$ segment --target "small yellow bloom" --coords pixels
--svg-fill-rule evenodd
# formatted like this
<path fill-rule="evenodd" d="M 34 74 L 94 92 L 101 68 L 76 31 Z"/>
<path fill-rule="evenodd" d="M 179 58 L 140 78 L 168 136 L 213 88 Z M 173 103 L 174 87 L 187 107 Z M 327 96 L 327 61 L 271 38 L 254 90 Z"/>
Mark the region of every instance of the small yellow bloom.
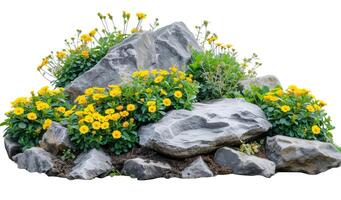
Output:
<path fill-rule="evenodd" d="M 148 112 L 153 113 L 157 111 L 155 110 L 157 110 L 155 105 L 152 105 L 148 107 Z"/>
<path fill-rule="evenodd" d="M 85 134 L 89 132 L 89 127 L 85 125 L 82 125 L 79 129 L 79 130 L 81 134 Z"/>
<path fill-rule="evenodd" d="M 99 130 L 101 127 L 101 123 L 98 121 L 96 121 L 92 123 L 92 128 L 96 130 Z"/>
<path fill-rule="evenodd" d="M 88 115 L 86 116 L 85 116 L 84 120 L 89 123 L 91 123 L 95 120 L 94 119 L 92 116 Z"/>
<path fill-rule="evenodd" d="M 157 105 L 156 104 L 156 102 L 154 101 L 147 101 L 147 106 Z"/>
<path fill-rule="evenodd" d="M 178 71 L 176 70 L 178 70 L 176 66 L 173 65 L 173 66 L 169 68 L 171 72 L 172 71 L 174 73 Z"/>
<path fill-rule="evenodd" d="M 75 100 L 76 103 L 83 105 L 87 103 L 87 100 L 85 95 L 82 95 L 78 96 Z"/>
<path fill-rule="evenodd" d="M 165 98 L 164 100 L 163 98 L 163 104 L 168 107 L 169 106 L 170 106 L 172 102 L 171 101 L 169 98 Z"/>
<path fill-rule="evenodd" d="M 141 13 L 136 13 L 136 15 L 138 19 L 138 20 L 142 20 L 146 18 L 148 16 L 144 13 L 140 12 Z"/>
<path fill-rule="evenodd" d="M 109 115 L 114 113 L 115 111 L 115 110 L 111 108 L 106 110 L 105 109 L 105 114 Z"/>
<path fill-rule="evenodd" d="M 114 121 L 118 121 L 120 118 L 121 117 L 119 113 L 116 113 L 111 115 L 111 119 Z"/>
<path fill-rule="evenodd" d="M 328 104 L 322 100 L 319 100 L 319 105 L 322 107 L 326 106 Z"/>
<path fill-rule="evenodd" d="M 130 122 L 126 121 L 122 123 L 122 127 L 126 128 L 129 127 L 129 123 Z"/>
<path fill-rule="evenodd" d="M 321 107 L 319 105 L 315 104 L 313 106 L 315 110 L 320 111 L 321 109 Z"/>
<path fill-rule="evenodd" d="M 159 83 L 163 81 L 162 80 L 165 78 L 162 76 L 157 76 L 154 80 L 155 83 Z"/>
<path fill-rule="evenodd" d="M 118 105 L 116 108 L 116 110 L 121 111 L 125 108 L 121 105 Z"/>
<path fill-rule="evenodd" d="M 127 106 L 127 110 L 130 111 L 134 111 L 136 108 L 134 104 L 128 104 Z"/>
<path fill-rule="evenodd" d="M 306 109 L 310 112 L 314 112 L 315 110 L 315 109 L 312 105 L 308 105 L 307 107 L 306 105 Z"/>
<path fill-rule="evenodd" d="M 120 116 L 125 117 L 129 116 L 129 112 L 127 111 L 122 111 L 121 113 L 120 111 Z"/>
<path fill-rule="evenodd" d="M 42 88 L 38 90 L 38 94 L 42 96 L 48 93 L 49 89 L 49 87 L 47 86 L 46 86 L 42 87 Z"/>
<path fill-rule="evenodd" d="M 52 120 L 50 119 L 46 119 L 43 124 L 43 129 L 45 129 L 45 130 L 49 128 L 51 126 L 52 122 Z"/>
<path fill-rule="evenodd" d="M 103 129 L 104 130 L 109 128 L 109 122 L 103 122 L 101 125 L 101 129 Z"/>
<path fill-rule="evenodd" d="M 161 95 L 167 95 L 167 92 L 163 89 L 161 89 L 160 92 Z"/>
<path fill-rule="evenodd" d="M 65 117 L 67 117 L 73 114 L 73 110 L 67 110 L 64 114 Z"/>
<path fill-rule="evenodd" d="M 174 92 L 174 96 L 177 98 L 181 98 L 182 96 L 182 92 L 178 90 Z"/>
<path fill-rule="evenodd" d="M 139 32 L 139 29 L 138 29 L 135 27 L 131 29 L 131 33 L 134 33 Z"/>
<path fill-rule="evenodd" d="M 82 34 L 80 38 L 81 41 L 85 43 L 90 42 L 92 41 L 92 37 L 90 35 L 86 34 Z"/>
<path fill-rule="evenodd" d="M 17 115 L 22 115 L 24 113 L 24 109 L 20 107 L 18 107 L 14 109 L 14 114 Z"/>
<path fill-rule="evenodd" d="M 31 112 L 27 114 L 27 118 L 30 120 L 32 120 L 32 121 L 37 119 L 37 115 L 35 113 Z"/>
<path fill-rule="evenodd" d="M 286 112 L 285 113 L 290 111 L 291 109 L 289 106 L 285 105 L 281 106 L 281 108 L 282 112 Z"/>
<path fill-rule="evenodd" d="M 148 94 L 152 93 L 154 91 L 150 88 L 147 88 L 146 91 Z"/>
<path fill-rule="evenodd" d="M 66 110 L 66 108 L 61 106 L 59 107 L 57 107 L 56 110 L 61 113 L 64 113 Z"/>
<path fill-rule="evenodd" d="M 81 55 L 85 58 L 89 58 L 89 52 L 87 50 L 83 50 L 81 53 Z"/>
<path fill-rule="evenodd" d="M 95 29 L 94 29 L 89 32 L 89 36 L 94 37 L 96 35 L 97 31 L 96 27 Z"/>
<path fill-rule="evenodd" d="M 121 95 L 121 91 L 122 92 L 120 88 L 115 88 L 113 89 L 109 92 L 109 94 L 110 96 L 115 97 Z"/>
<path fill-rule="evenodd" d="M 66 52 L 64 51 L 58 51 L 60 52 L 56 52 L 56 56 L 58 59 L 62 59 L 65 58 L 66 54 Z"/>
<path fill-rule="evenodd" d="M 116 130 L 112 132 L 112 136 L 114 139 L 118 139 L 121 138 L 121 132 L 118 130 Z"/>
<path fill-rule="evenodd" d="M 313 125 L 311 129 L 313 133 L 313 134 L 317 135 L 321 133 L 320 132 L 321 130 L 319 126 L 315 125 Z"/>
<path fill-rule="evenodd" d="M 94 93 L 94 89 L 93 88 L 90 88 L 86 89 L 84 93 L 86 96 L 90 96 Z"/>

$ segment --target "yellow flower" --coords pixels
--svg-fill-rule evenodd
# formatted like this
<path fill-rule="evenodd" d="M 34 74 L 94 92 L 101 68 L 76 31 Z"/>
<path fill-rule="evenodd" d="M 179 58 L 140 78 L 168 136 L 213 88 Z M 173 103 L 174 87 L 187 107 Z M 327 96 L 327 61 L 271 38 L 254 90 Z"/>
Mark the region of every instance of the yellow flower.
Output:
<path fill-rule="evenodd" d="M 231 44 L 226 44 L 226 48 L 230 49 L 231 48 L 234 46 Z"/>
<path fill-rule="evenodd" d="M 62 59 L 66 56 L 66 52 L 64 51 L 63 51 L 56 52 L 56 55 L 58 59 Z"/>
<path fill-rule="evenodd" d="M 167 92 L 163 89 L 161 89 L 160 92 L 161 95 L 167 95 Z"/>
<path fill-rule="evenodd" d="M 85 134 L 89 132 L 89 127 L 85 125 L 82 125 L 79 129 L 79 130 L 81 134 Z"/>
<path fill-rule="evenodd" d="M 125 117 L 129 116 L 129 112 L 127 111 L 122 111 L 121 113 L 120 111 L 120 116 Z"/>
<path fill-rule="evenodd" d="M 162 76 L 157 76 L 154 80 L 155 83 L 159 83 L 163 81 L 162 80 L 165 78 Z"/>
<path fill-rule="evenodd" d="M 156 102 L 154 101 L 147 101 L 147 106 L 157 105 L 156 104 Z"/>
<path fill-rule="evenodd" d="M 172 102 L 171 101 L 169 98 L 165 98 L 164 100 L 163 98 L 163 104 L 166 106 L 170 106 Z"/>
<path fill-rule="evenodd" d="M 49 87 L 47 86 L 46 86 L 42 87 L 42 88 L 38 90 L 38 94 L 42 96 L 43 95 L 47 94 L 49 90 Z"/>
<path fill-rule="evenodd" d="M 115 110 L 111 108 L 106 110 L 105 109 L 105 114 L 109 115 L 114 113 L 115 111 Z"/>
<path fill-rule="evenodd" d="M 92 123 L 94 120 L 92 116 L 88 115 L 86 116 L 85 116 L 84 120 L 89 123 Z"/>
<path fill-rule="evenodd" d="M 112 132 L 112 136 L 114 139 L 118 139 L 121 138 L 121 132 L 118 130 L 116 130 Z"/>
<path fill-rule="evenodd" d="M 328 104 L 322 100 L 319 100 L 319 105 L 322 107 L 326 106 Z"/>
<path fill-rule="evenodd" d="M 140 77 L 145 77 L 149 76 L 149 71 L 147 70 L 142 70 L 144 71 L 140 71 L 139 74 Z"/>
<path fill-rule="evenodd" d="M 126 128 L 129 127 L 129 123 L 130 122 L 126 121 L 124 123 L 123 121 L 122 127 Z"/>
<path fill-rule="evenodd" d="M 90 42 L 92 41 L 92 37 L 90 35 L 86 34 L 82 34 L 80 38 L 81 41 L 85 43 Z"/>
<path fill-rule="evenodd" d="M 313 105 L 314 107 L 314 109 L 318 111 L 322 109 L 321 108 L 319 105 L 315 104 Z"/>
<path fill-rule="evenodd" d="M 119 113 L 116 113 L 111 115 L 111 119 L 114 121 L 118 121 L 120 118 L 121 117 Z"/>
<path fill-rule="evenodd" d="M 101 125 L 101 129 L 103 129 L 104 130 L 109 128 L 109 123 L 107 122 L 103 122 Z"/>
<path fill-rule="evenodd" d="M 275 102 L 279 100 L 279 98 L 274 96 L 271 96 L 270 101 Z"/>
<path fill-rule="evenodd" d="M 174 96 L 177 98 L 181 98 L 182 96 L 182 92 L 178 90 L 174 92 Z"/>
<path fill-rule="evenodd" d="M 39 70 L 41 70 L 41 68 L 48 64 L 49 64 L 49 58 L 47 57 L 45 58 L 43 58 L 41 64 L 36 68 Z"/>
<path fill-rule="evenodd" d="M 134 118 L 130 118 L 129 120 L 132 125 L 135 121 L 135 119 Z"/>
<path fill-rule="evenodd" d="M 173 66 L 169 68 L 171 72 L 175 73 L 176 71 L 177 73 L 177 69 L 178 70 L 176 66 L 173 65 Z"/>
<path fill-rule="evenodd" d="M 89 58 L 89 52 L 87 50 L 83 50 L 81 53 L 81 55 L 85 58 Z"/>
<path fill-rule="evenodd" d="M 104 98 L 104 96 L 105 95 L 96 93 L 92 95 L 92 99 L 96 101 L 102 99 L 100 98 Z"/>
<path fill-rule="evenodd" d="M 158 70 L 156 69 L 152 69 L 150 72 L 151 74 L 156 75 L 158 72 Z"/>
<path fill-rule="evenodd" d="M 45 129 L 45 130 L 49 128 L 51 126 L 52 122 L 52 120 L 50 119 L 46 119 L 43 124 L 43 129 Z"/>
<path fill-rule="evenodd" d="M 92 123 L 92 128 L 96 130 L 99 130 L 101 127 L 101 123 L 98 121 L 96 121 Z"/>
<path fill-rule="evenodd" d="M 148 88 L 147 87 L 146 92 L 150 94 L 151 93 L 154 91 L 150 88 Z"/>
<path fill-rule="evenodd" d="M 67 110 L 64 114 L 65 117 L 67 117 L 71 115 L 72 113 L 73 115 L 73 110 Z"/>
<path fill-rule="evenodd" d="M 25 97 L 20 97 L 18 98 L 12 102 L 11 103 L 12 107 L 15 107 L 19 105 L 20 104 L 28 104 L 29 102 L 29 100 Z"/>
<path fill-rule="evenodd" d="M 211 44 L 217 40 L 218 38 L 219 37 L 215 34 L 214 34 L 206 40 L 209 42 L 207 43 Z"/>
<path fill-rule="evenodd" d="M 138 20 L 142 20 L 146 18 L 147 15 L 145 13 L 139 12 L 141 13 L 136 13 L 136 15 L 138 19 Z"/>
<path fill-rule="evenodd" d="M 117 88 L 112 89 L 109 93 L 110 96 L 115 97 L 121 95 L 121 90 L 119 87 Z"/>
<path fill-rule="evenodd" d="M 321 130 L 319 126 L 315 125 L 313 125 L 311 129 L 313 133 L 313 134 L 317 135 L 321 133 L 320 132 Z"/>
<path fill-rule="evenodd" d="M 66 110 L 66 108 L 61 106 L 59 107 L 58 107 L 55 109 L 59 112 L 64 113 Z"/>
<path fill-rule="evenodd" d="M 306 109 L 310 112 L 314 112 L 315 110 L 315 109 L 312 105 L 308 105 L 307 107 L 306 105 Z"/>
<path fill-rule="evenodd" d="M 89 32 L 89 36 L 94 37 L 95 36 L 97 32 L 97 28 L 94 29 Z"/>
<path fill-rule="evenodd" d="M 134 111 L 136 108 L 134 104 L 128 104 L 127 106 L 127 110 L 130 111 Z"/>
<path fill-rule="evenodd" d="M 194 81 L 190 78 L 188 77 L 187 76 L 186 81 L 192 83 Z"/>
<path fill-rule="evenodd" d="M 94 93 L 94 89 L 93 88 L 90 88 L 86 89 L 84 93 L 86 96 L 90 96 Z"/>
<path fill-rule="evenodd" d="M 148 112 L 152 113 L 156 112 L 156 106 L 154 105 L 152 105 L 148 107 Z"/>
<path fill-rule="evenodd" d="M 46 103 L 41 101 L 37 101 L 36 104 L 36 106 L 37 110 L 41 111 L 42 110 L 48 109 L 50 106 Z"/>
<path fill-rule="evenodd" d="M 288 106 L 286 105 L 282 105 L 284 106 L 281 106 L 281 110 L 286 113 L 287 112 L 288 112 L 292 109 Z"/>
<path fill-rule="evenodd" d="M 87 103 L 87 100 L 85 95 L 82 95 L 78 96 L 75 100 L 76 103 L 83 105 Z"/>
<path fill-rule="evenodd" d="M 32 121 L 37 119 L 37 115 L 35 113 L 31 112 L 27 114 L 27 118 L 30 120 L 32 120 Z"/>
<path fill-rule="evenodd" d="M 22 115 L 24 113 L 24 109 L 20 107 L 18 107 L 14 109 L 14 114 L 17 115 Z"/>
<path fill-rule="evenodd" d="M 95 108 L 93 104 L 91 104 L 87 105 L 88 106 L 84 109 L 86 110 L 84 111 L 95 112 Z"/>
<path fill-rule="evenodd" d="M 164 76 L 168 76 L 169 74 L 170 73 L 166 70 L 160 70 L 160 75 Z"/>
<path fill-rule="evenodd" d="M 283 94 L 283 90 L 282 89 L 278 89 L 276 92 L 276 93 L 278 96 L 282 96 Z"/>
<path fill-rule="evenodd" d="M 116 108 L 116 110 L 121 111 L 125 108 L 121 105 L 118 105 Z"/>
<path fill-rule="evenodd" d="M 140 31 L 135 27 L 136 28 L 132 28 L 131 31 L 131 33 L 135 33 Z"/>

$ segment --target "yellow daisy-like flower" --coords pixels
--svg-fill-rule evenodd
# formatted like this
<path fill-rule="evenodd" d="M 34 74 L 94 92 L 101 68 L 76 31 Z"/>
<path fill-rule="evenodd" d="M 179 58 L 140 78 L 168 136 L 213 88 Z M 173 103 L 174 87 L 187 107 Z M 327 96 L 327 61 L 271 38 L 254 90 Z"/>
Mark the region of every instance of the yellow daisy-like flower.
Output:
<path fill-rule="evenodd" d="M 157 112 L 155 111 L 157 110 L 155 105 L 152 105 L 148 107 L 148 112 L 153 113 Z"/>
<path fill-rule="evenodd" d="M 50 119 L 46 119 L 43 124 L 43 129 L 45 129 L 45 130 L 49 128 L 51 126 L 52 122 L 52 120 Z"/>
<path fill-rule="evenodd" d="M 116 110 L 121 111 L 125 108 L 121 105 L 118 105 L 116 108 Z"/>
<path fill-rule="evenodd" d="M 111 108 L 106 110 L 105 109 L 105 114 L 109 115 L 114 113 L 115 111 L 115 110 Z"/>
<path fill-rule="evenodd" d="M 121 132 L 118 130 L 116 130 L 112 132 L 112 136 L 114 139 L 118 139 L 121 138 Z"/>
<path fill-rule="evenodd" d="M 87 100 L 85 95 L 82 95 L 78 96 L 75 100 L 76 103 L 83 105 L 87 103 Z"/>
<path fill-rule="evenodd" d="M 111 115 L 111 119 L 114 121 L 118 121 L 120 118 L 121 117 L 119 113 L 116 113 Z"/>
<path fill-rule="evenodd" d="M 168 107 L 169 106 L 172 104 L 171 100 L 169 98 L 165 98 L 164 100 L 163 98 L 163 104 Z"/>
<path fill-rule="evenodd" d="M 84 93 L 86 96 L 90 96 L 94 93 L 94 89 L 93 88 L 89 88 L 85 90 Z"/>
<path fill-rule="evenodd" d="M 109 128 L 109 122 L 103 122 L 101 125 L 101 129 L 103 129 L 104 130 Z"/>
<path fill-rule="evenodd" d="M 281 106 L 281 108 L 282 112 L 286 112 L 285 113 L 290 111 L 291 109 L 289 106 L 285 105 Z"/>
<path fill-rule="evenodd" d="M 142 20 L 146 18 L 148 16 L 144 13 L 140 12 L 141 13 L 136 13 L 136 15 L 138 19 L 138 20 Z"/>
<path fill-rule="evenodd" d="M 182 92 L 178 90 L 174 92 L 174 96 L 177 98 L 181 98 L 183 94 L 182 93 Z"/>
<path fill-rule="evenodd" d="M 32 120 L 32 121 L 37 119 L 37 117 L 36 113 L 31 112 L 27 114 L 27 118 L 30 120 Z"/>
<path fill-rule="evenodd" d="M 59 107 L 58 107 L 55 109 L 59 112 L 64 113 L 66 110 L 66 108 L 61 106 Z"/>
<path fill-rule="evenodd" d="M 56 56 L 58 59 L 62 59 L 65 58 L 66 54 L 66 52 L 64 51 L 58 51 L 60 52 L 56 52 Z"/>
<path fill-rule="evenodd" d="M 154 101 L 147 101 L 147 106 L 157 105 L 156 104 L 156 102 Z"/>
<path fill-rule="evenodd" d="M 313 134 L 317 135 L 321 133 L 320 132 L 321 130 L 319 126 L 315 125 L 313 125 L 311 129 L 313 133 Z"/>
<path fill-rule="evenodd" d="M 94 122 L 94 118 L 92 116 L 88 115 L 86 116 L 85 116 L 84 120 L 89 123 L 90 123 Z"/>
<path fill-rule="evenodd" d="M 313 106 L 315 110 L 320 111 L 321 109 L 321 107 L 319 105 L 315 104 Z"/>
<path fill-rule="evenodd" d="M 310 105 L 306 106 L 306 109 L 310 112 L 314 112 L 315 110 L 314 106 Z"/>
<path fill-rule="evenodd" d="M 41 101 L 37 101 L 39 102 L 36 102 L 36 106 L 37 110 L 41 111 L 42 110 L 48 109 L 50 106 L 46 103 Z"/>
<path fill-rule="evenodd" d="M 319 100 L 319 105 L 322 107 L 326 106 L 328 104 L 322 100 Z"/>
<path fill-rule="evenodd" d="M 81 41 L 85 43 L 90 42 L 92 41 L 92 37 L 90 35 L 86 34 L 82 34 L 80 38 Z"/>
<path fill-rule="evenodd" d="M 134 104 L 128 104 L 127 106 L 127 110 L 130 111 L 134 111 L 136 108 Z"/>
<path fill-rule="evenodd" d="M 81 53 L 81 55 L 85 58 L 89 58 L 89 51 L 85 50 L 84 49 Z"/>
<path fill-rule="evenodd" d="M 155 76 L 154 83 L 159 83 L 163 81 L 164 77 L 162 76 L 157 76 L 156 78 Z"/>
<path fill-rule="evenodd" d="M 127 111 L 122 111 L 121 113 L 120 111 L 120 116 L 125 117 L 129 116 L 129 112 Z"/>
<path fill-rule="evenodd" d="M 95 36 L 97 32 L 97 28 L 94 29 L 89 32 L 89 36 L 94 37 Z"/>
<path fill-rule="evenodd" d="M 24 113 L 24 109 L 20 107 L 18 107 L 14 109 L 14 114 L 17 115 L 22 115 Z"/>
<path fill-rule="evenodd" d="M 161 89 L 160 92 L 161 95 L 167 95 L 167 92 L 163 89 Z"/>
<path fill-rule="evenodd" d="M 38 90 L 38 94 L 42 96 L 48 93 L 49 89 L 49 87 L 47 86 L 46 86 L 42 87 L 42 88 Z"/>
<path fill-rule="evenodd" d="M 129 127 L 129 123 L 130 122 L 126 121 L 122 123 L 122 127 L 126 128 Z"/>
<path fill-rule="evenodd" d="M 152 69 L 150 72 L 151 74 L 156 75 L 158 72 L 158 70 L 156 69 Z"/>
<path fill-rule="evenodd" d="M 85 125 L 82 125 L 79 129 L 79 130 L 81 134 L 85 134 L 89 132 L 89 127 Z"/>
<path fill-rule="evenodd" d="M 131 33 L 134 33 L 139 32 L 139 29 L 138 29 L 135 27 L 131 29 Z"/>
<path fill-rule="evenodd" d="M 101 123 L 98 121 L 96 121 L 92 123 L 92 128 L 96 130 L 99 130 L 101 127 Z"/>
<path fill-rule="evenodd" d="M 173 66 L 169 68 L 171 72 L 175 73 L 176 72 L 178 71 L 177 67 L 173 65 Z"/>
<path fill-rule="evenodd" d="M 122 92 L 120 88 L 115 88 L 113 89 L 109 92 L 109 94 L 110 96 L 115 97 L 121 95 L 121 91 Z"/>

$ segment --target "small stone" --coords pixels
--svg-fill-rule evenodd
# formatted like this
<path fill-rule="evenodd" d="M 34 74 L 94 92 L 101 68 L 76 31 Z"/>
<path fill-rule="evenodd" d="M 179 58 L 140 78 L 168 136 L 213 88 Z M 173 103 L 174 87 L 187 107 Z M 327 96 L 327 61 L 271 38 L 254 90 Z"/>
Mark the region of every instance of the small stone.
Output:
<path fill-rule="evenodd" d="M 17 154 L 22 152 L 21 146 L 16 142 L 12 140 L 12 139 L 7 136 L 4 139 L 4 145 L 7 152 L 9 158 L 13 160 L 13 156 L 17 155 Z"/>
<path fill-rule="evenodd" d="M 198 159 L 197 159 L 193 162 L 186 168 L 181 172 L 182 176 L 182 178 L 194 178 L 207 177 L 211 177 L 214 175 L 207 165 L 200 156 Z"/>
<path fill-rule="evenodd" d="M 69 177 L 75 179 L 85 179 L 87 180 L 92 179 L 106 173 L 110 172 L 113 168 L 112 164 L 111 159 L 107 154 L 100 150 L 94 149 L 93 149 L 88 152 L 83 153 L 79 155 L 75 161 L 75 165 L 71 170 Z"/>
<path fill-rule="evenodd" d="M 44 134 L 40 143 L 40 146 L 47 151 L 55 155 L 67 148 L 72 148 L 72 146 L 68 135 L 67 128 L 64 127 L 60 124 L 56 122 L 53 122 L 46 132 Z"/>
<path fill-rule="evenodd" d="M 31 172 L 46 173 L 53 168 L 54 164 L 53 163 L 53 155 L 47 152 L 43 149 L 38 147 L 33 147 L 31 148 L 26 150 L 22 153 L 20 153 L 14 156 L 13 159 L 17 164 L 19 169 L 25 169 Z"/>
<path fill-rule="evenodd" d="M 276 77 L 272 75 L 268 75 L 264 76 L 243 80 L 239 82 L 239 86 L 242 91 L 249 90 L 251 90 L 251 86 L 260 87 L 266 86 L 272 89 L 278 86 L 281 86 L 281 84 L 277 77 Z"/>
<path fill-rule="evenodd" d="M 122 172 L 123 173 L 132 177 L 136 178 L 140 180 L 145 180 L 163 177 L 169 172 L 171 171 L 171 168 L 169 164 L 151 160 L 147 160 L 140 158 L 133 158 L 135 159 L 126 160 L 123 167 Z"/>
<path fill-rule="evenodd" d="M 326 171 L 331 168 L 338 167 L 341 165 L 341 153 L 337 151 L 337 150 L 333 144 L 329 143 L 311 140 L 307 140 L 279 135 L 272 137 L 268 137 L 266 143 L 266 153 L 268 158 L 276 163 L 277 170 L 280 171 L 297 172 L 301 172 L 309 174 L 317 174 Z"/>
<path fill-rule="evenodd" d="M 230 168 L 234 174 L 245 175 L 261 175 L 268 178 L 275 174 L 275 170 L 276 168 L 275 163 L 269 160 L 246 154 L 232 149 L 227 147 L 222 147 L 224 148 L 221 148 L 216 151 L 214 159 L 217 164 Z"/>

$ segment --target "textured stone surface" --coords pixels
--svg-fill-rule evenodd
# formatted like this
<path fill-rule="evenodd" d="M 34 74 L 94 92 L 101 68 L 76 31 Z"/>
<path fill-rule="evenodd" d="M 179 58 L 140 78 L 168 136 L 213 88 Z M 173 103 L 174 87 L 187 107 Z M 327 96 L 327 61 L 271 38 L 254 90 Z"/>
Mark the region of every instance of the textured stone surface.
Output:
<path fill-rule="evenodd" d="M 180 67 L 185 66 L 189 61 L 191 57 L 191 48 L 198 50 L 201 50 L 193 35 L 183 22 L 177 22 L 152 32 L 148 31 L 140 33 L 136 33 L 131 36 L 118 45 L 109 50 L 108 54 L 96 65 L 91 69 L 78 77 L 67 86 L 65 90 L 68 93 L 74 98 L 83 92 L 86 88 L 94 86 L 106 87 L 109 84 L 119 84 L 129 79 L 132 72 L 136 71 L 138 67 L 142 67 L 146 69 L 159 68 L 168 68 L 173 64 Z"/>
<path fill-rule="evenodd" d="M 276 163 L 277 170 L 281 171 L 298 172 L 302 172 L 310 174 L 317 174 L 325 171 L 331 168 L 340 166 L 341 162 L 341 155 L 332 144 L 316 141 L 307 140 L 289 137 L 285 136 L 278 135 L 273 137 L 268 137 L 266 143 L 266 153 L 268 158 Z"/>
<path fill-rule="evenodd" d="M 197 159 L 193 162 L 181 172 L 182 176 L 182 178 L 194 178 L 207 177 L 211 177 L 214 175 L 207 165 L 200 156 L 198 159 Z"/>
<path fill-rule="evenodd" d="M 63 127 L 60 123 L 53 122 L 46 132 L 44 134 L 40 143 L 40 146 L 47 151 L 55 155 L 56 155 L 60 152 L 61 152 L 66 148 L 72 148 L 72 146 L 67 132 L 67 128 Z"/>
<path fill-rule="evenodd" d="M 45 173 L 52 169 L 54 165 L 53 162 L 53 156 L 49 153 L 44 150 L 44 149 L 37 147 L 33 147 L 31 148 L 26 150 L 22 153 L 20 153 L 13 157 L 13 159 L 17 164 L 19 169 L 25 169 L 31 172 L 34 172 Z"/>
<path fill-rule="evenodd" d="M 111 159 L 107 154 L 100 150 L 94 149 L 93 149 L 88 152 L 83 153 L 79 155 L 75 161 L 75 165 L 72 169 L 69 175 L 71 177 L 69 178 L 86 179 L 92 179 L 96 177 L 109 172 L 113 169 L 111 161 Z"/>
<path fill-rule="evenodd" d="M 244 80 L 239 82 L 239 86 L 241 90 L 250 90 L 252 85 L 257 87 L 261 87 L 266 86 L 270 88 L 271 89 L 275 88 L 277 86 L 281 86 L 281 84 L 277 77 L 276 77 L 272 75 L 265 75 L 267 76 L 263 76 L 249 79 Z"/>
<path fill-rule="evenodd" d="M 147 160 L 140 158 L 136 158 L 125 161 L 124 166 L 122 170 L 122 173 L 138 179 L 141 180 L 153 179 L 155 178 L 164 177 L 167 173 L 171 171 L 171 168 L 169 164 L 151 160 Z"/>
<path fill-rule="evenodd" d="M 221 148 L 216 151 L 214 159 L 216 163 L 220 165 L 225 166 L 231 169 L 234 174 L 247 175 L 261 175 L 267 177 L 271 177 L 275 172 L 276 167 L 275 163 L 269 160 L 258 157 L 240 152 L 227 147 L 222 147 L 224 148 Z"/>
<path fill-rule="evenodd" d="M 15 142 L 7 136 L 4 139 L 4 145 L 7 152 L 9 158 L 12 159 L 12 157 L 16 155 L 17 154 L 22 152 L 21 147 L 18 143 Z"/>
<path fill-rule="evenodd" d="M 223 99 L 207 103 L 195 103 L 192 111 L 184 110 L 173 110 L 166 114 L 159 122 L 142 127 L 138 132 L 140 139 L 139 144 L 164 154 L 174 157 L 184 158 L 210 152 L 223 146 L 240 144 L 240 140 L 244 141 L 255 138 L 268 131 L 271 125 L 267 120 L 263 112 L 258 106 L 246 102 L 242 99 Z"/>

